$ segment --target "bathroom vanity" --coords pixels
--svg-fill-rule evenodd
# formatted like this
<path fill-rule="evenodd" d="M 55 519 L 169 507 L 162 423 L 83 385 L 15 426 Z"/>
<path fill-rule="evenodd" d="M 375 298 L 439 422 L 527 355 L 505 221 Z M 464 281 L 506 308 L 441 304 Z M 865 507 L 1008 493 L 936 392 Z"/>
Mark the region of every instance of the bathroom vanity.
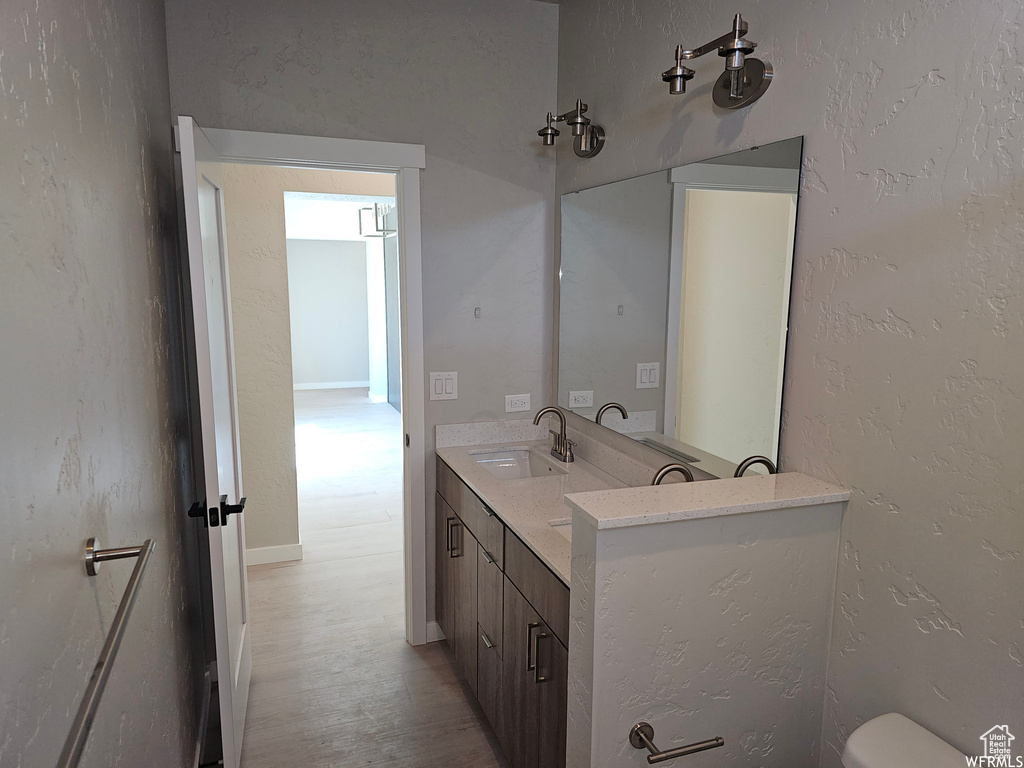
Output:
<path fill-rule="evenodd" d="M 827 652 L 845 489 L 797 473 L 757 474 L 778 459 L 792 261 L 802 142 L 797 138 L 562 196 L 557 409 L 541 409 L 534 423 L 517 421 L 437 426 L 436 548 L 437 622 L 452 649 L 456 668 L 480 702 L 514 767 L 609 768 L 684 757 L 686 766 L 816 766 L 824 706 Z"/>
<path fill-rule="evenodd" d="M 599 442 L 603 428 L 569 414 L 569 436 L 577 443 L 578 457 L 570 465 L 549 457 L 548 423 L 499 422 L 438 427 L 435 564 L 438 623 L 453 652 L 454 665 L 479 702 L 514 767 L 643 765 L 643 754 L 628 743 L 629 728 L 637 721 L 651 722 L 664 749 L 678 739 L 724 738 L 716 758 L 690 757 L 691 763 L 756 765 L 771 752 L 798 766 L 818 739 L 839 526 L 847 491 L 797 473 L 684 483 L 671 480 L 656 488 L 648 484 L 664 456 L 619 434 Z"/>
<path fill-rule="evenodd" d="M 562 465 L 545 455 L 544 443 L 537 439 L 547 434 L 545 426 L 526 430 L 524 436 L 532 439 L 499 444 L 439 447 L 437 461 L 435 569 L 437 623 L 451 646 L 457 671 L 474 693 L 514 766 L 565 766 L 568 677 L 570 548 L 568 508 L 561 502 L 565 492 L 596 490 L 622 486 L 617 480 L 582 460 Z"/>

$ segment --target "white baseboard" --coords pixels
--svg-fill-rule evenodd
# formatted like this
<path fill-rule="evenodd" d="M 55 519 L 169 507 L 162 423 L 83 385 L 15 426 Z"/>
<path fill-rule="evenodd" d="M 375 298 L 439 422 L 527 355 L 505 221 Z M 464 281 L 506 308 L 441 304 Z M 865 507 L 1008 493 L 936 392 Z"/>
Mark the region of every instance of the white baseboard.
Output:
<path fill-rule="evenodd" d="M 246 554 L 247 565 L 259 565 L 302 560 L 302 546 L 301 542 L 297 544 L 281 545 L 247 549 Z"/>
<path fill-rule="evenodd" d="M 369 388 L 371 382 L 367 381 L 336 381 L 330 382 L 297 383 L 293 384 L 293 390 L 297 391 L 304 390 L 338 389 L 353 388 Z"/>
<path fill-rule="evenodd" d="M 371 393 L 367 396 L 371 403 L 378 403 L 376 404 L 386 403 L 388 400 L 387 395 L 375 395 Z"/>
<path fill-rule="evenodd" d="M 436 621 L 430 621 L 427 624 L 426 630 L 427 642 L 434 642 L 446 639 L 439 625 Z"/>

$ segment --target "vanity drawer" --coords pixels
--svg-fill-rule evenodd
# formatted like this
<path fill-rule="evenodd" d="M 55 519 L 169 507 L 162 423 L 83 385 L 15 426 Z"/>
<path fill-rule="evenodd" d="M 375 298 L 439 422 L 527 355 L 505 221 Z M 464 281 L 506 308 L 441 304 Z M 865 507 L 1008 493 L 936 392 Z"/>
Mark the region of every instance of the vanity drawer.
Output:
<path fill-rule="evenodd" d="M 460 516 L 476 537 L 481 545 L 495 562 L 500 570 L 504 568 L 504 549 L 505 527 L 499 517 L 492 511 L 462 482 L 458 481 L 461 487 L 460 506 L 456 508 Z"/>
<path fill-rule="evenodd" d="M 568 646 L 569 612 L 569 588 L 516 536 L 509 531 L 505 541 L 505 559 L 504 570 L 506 574 L 563 645 Z"/>
<path fill-rule="evenodd" d="M 501 521 L 454 472 L 444 461 L 437 457 L 437 492 L 453 509 L 480 544 L 495 561 L 499 569 L 503 568 L 504 556 L 504 525 Z"/>
<path fill-rule="evenodd" d="M 436 478 L 437 492 L 448 504 L 453 509 L 458 513 L 459 501 L 459 489 L 462 483 L 456 474 L 438 457 L 436 459 Z"/>
<path fill-rule="evenodd" d="M 486 634 L 487 640 L 493 647 L 488 649 L 500 657 L 502 653 L 503 583 L 503 573 L 482 546 L 478 546 L 478 588 L 477 617 L 481 633 Z"/>

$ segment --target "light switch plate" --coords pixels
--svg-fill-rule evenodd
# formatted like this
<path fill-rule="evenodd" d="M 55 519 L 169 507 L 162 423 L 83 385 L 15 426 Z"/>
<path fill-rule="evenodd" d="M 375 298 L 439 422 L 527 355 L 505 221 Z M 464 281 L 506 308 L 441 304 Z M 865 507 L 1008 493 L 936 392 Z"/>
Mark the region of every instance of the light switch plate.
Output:
<path fill-rule="evenodd" d="M 593 397 L 593 390 L 589 391 L 570 391 L 568 404 L 570 408 L 577 408 L 592 407 L 594 402 Z"/>
<path fill-rule="evenodd" d="M 456 400 L 458 395 L 457 372 L 429 372 L 430 400 Z"/>
<path fill-rule="evenodd" d="M 636 389 L 658 388 L 660 384 L 660 362 L 653 362 L 651 363 L 638 363 L 636 369 Z"/>
<path fill-rule="evenodd" d="M 528 411 L 531 410 L 531 397 L 529 393 L 517 395 L 505 395 L 505 413 Z"/>

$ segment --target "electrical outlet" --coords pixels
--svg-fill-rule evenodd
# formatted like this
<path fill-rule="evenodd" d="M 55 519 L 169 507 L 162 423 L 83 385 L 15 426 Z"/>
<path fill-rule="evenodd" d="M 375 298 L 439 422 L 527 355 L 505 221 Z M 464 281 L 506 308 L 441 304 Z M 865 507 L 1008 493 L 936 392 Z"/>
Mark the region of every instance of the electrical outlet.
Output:
<path fill-rule="evenodd" d="M 569 408 L 577 408 L 592 407 L 594 402 L 593 397 L 593 391 L 569 391 Z"/>
<path fill-rule="evenodd" d="M 530 394 L 522 394 L 518 395 L 505 395 L 505 413 L 528 411 L 531 410 L 531 398 Z"/>
<path fill-rule="evenodd" d="M 430 393 L 429 400 L 456 400 L 458 395 L 457 378 L 457 372 L 429 372 Z"/>
<path fill-rule="evenodd" d="M 638 363 L 636 367 L 636 389 L 658 388 L 660 384 L 660 362 L 654 362 L 652 363 Z"/>

